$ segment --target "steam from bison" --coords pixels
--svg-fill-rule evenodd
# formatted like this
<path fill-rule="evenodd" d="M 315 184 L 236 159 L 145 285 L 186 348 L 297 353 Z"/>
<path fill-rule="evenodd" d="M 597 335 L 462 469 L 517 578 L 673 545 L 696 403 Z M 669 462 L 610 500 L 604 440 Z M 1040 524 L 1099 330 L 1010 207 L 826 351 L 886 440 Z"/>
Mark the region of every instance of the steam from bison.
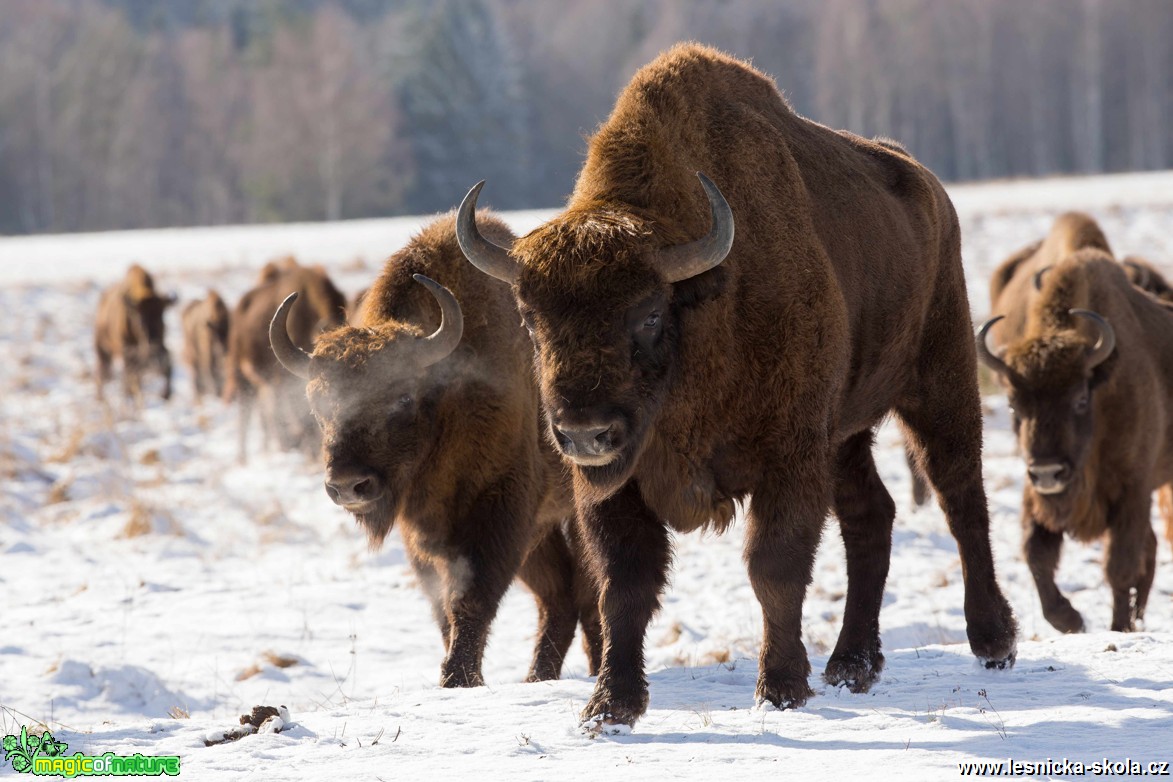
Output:
<path fill-rule="evenodd" d="M 1173 481 L 1173 313 L 1129 282 L 1122 267 L 1102 248 L 1080 249 L 1049 268 L 1037 293 L 1028 300 L 1005 295 L 999 298 L 997 314 L 979 330 L 978 349 L 984 361 L 999 374 L 1008 388 L 1014 428 L 1028 468 L 1023 501 L 1025 551 L 1047 621 L 1064 633 L 1084 630 L 1083 617 L 1059 591 L 1054 580 L 1064 532 L 1084 543 L 1107 535 L 1106 575 L 1113 592 L 1112 630 L 1130 631 L 1143 614 L 1154 576 L 1156 538 L 1151 525 L 1152 492 Z M 1000 348 L 992 339 L 992 330 L 1012 313 L 1026 325 L 1020 334 L 1007 333 Z"/>
<path fill-rule="evenodd" d="M 137 404 L 142 405 L 142 375 L 148 369 L 156 369 L 164 379 L 163 399 L 170 399 L 172 384 L 172 368 L 170 355 L 165 343 L 164 312 L 177 301 L 174 296 L 161 296 L 156 291 L 153 277 L 142 267 L 136 264 L 130 267 L 123 279 L 103 292 L 97 309 L 94 341 L 97 360 L 97 392 L 99 399 L 103 398 L 105 385 L 111 378 L 113 360 L 119 358 L 122 364 L 124 394 Z"/>
<path fill-rule="evenodd" d="M 592 674 L 597 668 L 601 645 L 596 594 L 561 525 L 572 513 L 566 470 L 540 437 L 538 400 L 532 373 L 532 352 L 508 289 L 467 266 L 455 239 L 451 214 L 434 222 L 387 261 L 384 271 L 365 298 L 360 325 L 342 327 L 320 337 L 311 355 L 289 340 L 286 321 L 294 295 L 275 313 L 270 334 L 273 350 L 285 367 L 307 382 L 306 393 L 322 431 L 328 496 L 354 515 L 376 547 L 398 521 L 408 557 L 431 604 L 447 650 L 440 677 L 443 687 L 483 685 L 481 667 L 487 636 L 501 598 L 516 575 L 533 591 L 539 610 L 539 634 L 528 681 L 557 678 L 581 615 Z M 513 237 L 500 221 L 482 214 L 488 235 L 506 243 Z"/>
<path fill-rule="evenodd" d="M 474 218 L 477 185 L 459 210 L 458 237 L 471 263 L 511 285 L 533 340 L 548 433 L 571 465 L 578 519 L 601 595 L 605 654 L 594 694 L 583 712 L 584 727 L 634 723 L 648 705 L 642 642 L 668 574 L 670 529 L 726 528 L 739 500 L 750 498 L 745 561 L 765 618 L 757 697 L 782 708 L 801 706 L 812 693 L 801 629 L 802 605 L 824 519 L 835 508 L 848 557 L 849 586 L 843 629 L 823 677 L 865 692 L 882 669 L 878 616 L 889 564 L 894 503 L 880 482 L 872 457 L 873 427 L 895 410 L 944 510 L 962 557 L 970 648 L 989 666 L 1009 666 L 1015 657 L 1015 622 L 995 579 L 981 471 L 981 421 L 973 344 L 954 211 L 938 180 L 900 149 L 828 129 L 793 114 L 771 81 L 747 65 L 699 45 L 678 46 L 638 72 L 591 143 L 566 212 L 511 244 L 481 236 Z"/>

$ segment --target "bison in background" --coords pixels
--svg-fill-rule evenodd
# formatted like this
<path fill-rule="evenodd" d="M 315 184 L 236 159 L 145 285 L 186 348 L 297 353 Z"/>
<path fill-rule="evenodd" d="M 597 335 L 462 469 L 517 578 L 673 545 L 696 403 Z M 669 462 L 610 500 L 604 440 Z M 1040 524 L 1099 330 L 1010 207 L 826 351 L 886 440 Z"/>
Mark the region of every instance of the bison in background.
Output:
<path fill-rule="evenodd" d="M 1037 292 L 1024 299 L 1003 294 L 996 315 L 979 329 L 978 348 L 984 362 L 997 372 L 1007 386 L 1016 436 L 1028 467 L 1022 507 L 1026 556 L 1047 621 L 1064 633 L 1084 630 L 1084 619 L 1057 587 L 1054 579 L 1064 533 L 1083 543 L 1107 536 L 1105 572 L 1113 594 L 1112 630 L 1129 631 L 1142 618 L 1154 576 L 1156 541 L 1151 522 L 1152 492 L 1173 481 L 1173 313 L 1130 283 L 1122 267 L 1103 249 L 1085 248 L 1051 266 Z M 1013 317 L 1026 325 L 1021 332 L 1005 334 L 999 347 L 992 338 L 993 327 Z"/>
<path fill-rule="evenodd" d="M 172 363 L 165 342 L 164 312 L 177 301 L 175 295 L 163 296 L 157 294 L 153 278 L 142 266 L 135 264 L 130 267 L 123 279 L 103 292 L 97 308 L 94 343 L 97 359 L 96 381 L 98 398 L 103 400 L 105 384 L 111 379 L 113 362 L 116 358 L 122 362 L 124 394 L 138 406 L 142 405 L 142 378 L 145 371 L 153 368 L 162 375 L 164 382 L 162 399 L 169 399 L 172 391 Z"/>
<path fill-rule="evenodd" d="M 826 128 L 794 114 L 772 81 L 747 65 L 706 47 L 683 44 L 639 71 L 621 94 L 611 115 L 589 142 L 587 158 L 565 212 L 512 244 L 478 234 L 474 214 L 479 184 L 467 195 L 457 222 L 462 249 L 476 267 L 510 284 L 535 343 L 541 395 L 551 437 L 571 465 L 578 519 L 601 596 L 605 655 L 594 693 L 582 714 L 585 730 L 633 724 L 649 705 L 642 646 L 671 562 L 669 530 L 725 529 L 741 499 L 749 502 L 745 559 L 765 619 L 756 699 L 784 708 L 800 706 L 812 695 L 800 617 L 827 510 L 837 514 L 847 554 L 849 584 L 842 632 L 823 676 L 827 682 L 866 692 L 881 672 L 879 613 L 889 566 L 894 503 L 879 479 L 872 456 L 873 428 L 892 410 L 900 417 L 958 541 L 965 585 L 965 612 L 972 651 L 989 666 L 1004 667 L 1014 661 L 1016 623 L 995 579 L 981 466 L 982 416 L 956 214 L 934 175 L 897 148 Z"/>
<path fill-rule="evenodd" d="M 219 397 L 223 393 L 225 380 L 225 368 L 230 318 L 227 306 L 216 291 L 210 289 L 204 299 L 191 302 L 182 311 L 182 326 L 184 337 L 184 360 L 192 375 L 194 396 L 198 402 L 206 395 Z"/>
<path fill-rule="evenodd" d="M 230 319 L 227 380 L 223 395 L 225 401 L 238 400 L 240 406 L 238 458 L 243 465 L 247 458 L 247 431 L 253 409 L 259 402 L 263 439 L 267 446 L 273 438 L 284 448 L 304 447 L 313 451 L 316 441 L 313 424 L 299 387 L 279 366 L 269 345 L 269 324 L 282 301 L 292 293 L 299 293 L 299 299 L 288 316 L 289 337 L 302 349 L 311 349 L 315 338 L 322 330 L 336 327 L 345 322 L 345 297 L 334 285 L 322 267 L 300 266 L 291 257 L 266 265 L 256 286 L 245 294 L 237 304 Z"/>
<path fill-rule="evenodd" d="M 272 349 L 288 370 L 306 383 L 306 393 L 322 431 L 328 496 L 354 515 L 376 548 L 397 522 L 410 561 L 429 600 L 446 648 L 439 681 L 445 688 L 483 685 L 482 660 L 489 631 L 500 601 L 515 575 L 535 594 L 541 624 L 528 681 L 557 678 L 581 616 L 592 674 L 597 668 L 601 645 L 596 593 L 561 525 L 573 513 L 565 469 L 541 437 L 531 349 L 508 289 L 467 266 L 455 239 L 451 214 L 432 223 L 391 258 L 367 295 L 361 323 L 325 333 L 309 355 L 288 338 L 293 296 L 281 306 L 271 324 Z M 481 214 L 486 233 L 501 243 L 511 241 L 510 231 L 496 218 Z"/>

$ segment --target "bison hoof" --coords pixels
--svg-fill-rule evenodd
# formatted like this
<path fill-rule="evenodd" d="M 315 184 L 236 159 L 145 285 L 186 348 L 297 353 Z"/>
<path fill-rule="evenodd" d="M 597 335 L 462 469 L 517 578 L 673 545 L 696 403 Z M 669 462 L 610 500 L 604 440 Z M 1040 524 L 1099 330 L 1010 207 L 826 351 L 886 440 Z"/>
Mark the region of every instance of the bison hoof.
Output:
<path fill-rule="evenodd" d="M 762 674 L 759 678 L 755 696 L 757 705 L 762 708 L 768 703 L 780 710 L 794 709 L 803 706 L 814 693 L 809 686 L 806 677 L 777 674 L 773 675 Z"/>
<path fill-rule="evenodd" d="M 555 668 L 549 665 L 534 665 L 525 678 L 525 683 L 532 683 L 556 680 L 560 679 L 560 667 Z"/>
<path fill-rule="evenodd" d="M 978 618 L 974 618 L 967 604 L 967 630 L 972 652 L 988 668 L 1011 668 L 1016 660 L 1017 648 L 1017 626 L 1008 603 L 999 595 L 998 603 L 990 611 L 981 613 Z"/>
<path fill-rule="evenodd" d="M 1044 615 L 1048 622 L 1056 629 L 1064 633 L 1082 633 L 1085 629 L 1084 622 L 1080 613 L 1068 602 L 1064 600 L 1064 604 L 1049 611 L 1044 610 Z"/>
<path fill-rule="evenodd" d="M 467 688 L 484 686 L 484 680 L 480 671 L 468 671 L 464 669 L 457 669 L 442 672 L 440 684 L 441 688 Z"/>
<path fill-rule="evenodd" d="M 833 655 L 827 665 L 823 675 L 824 681 L 831 686 L 847 686 L 854 694 L 866 693 L 879 677 L 884 665 L 884 656 L 878 650 L 873 654 L 855 654 Z"/>
<path fill-rule="evenodd" d="M 615 735 L 628 732 L 638 719 L 645 713 L 648 703 L 648 695 L 645 688 L 628 697 L 615 696 L 606 687 L 598 687 L 582 713 L 580 727 L 584 733 L 593 737 L 601 735 Z"/>

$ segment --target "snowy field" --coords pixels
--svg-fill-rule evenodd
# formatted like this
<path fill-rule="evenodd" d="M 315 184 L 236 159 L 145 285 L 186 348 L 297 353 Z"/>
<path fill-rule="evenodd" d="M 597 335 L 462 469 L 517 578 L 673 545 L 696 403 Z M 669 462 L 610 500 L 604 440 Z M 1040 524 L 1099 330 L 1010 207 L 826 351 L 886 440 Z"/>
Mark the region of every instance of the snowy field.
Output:
<path fill-rule="evenodd" d="M 652 705 L 631 735 L 591 740 L 578 732 L 578 715 L 594 686 L 576 641 L 560 682 L 523 685 L 537 622 L 531 598 L 516 586 L 503 603 L 486 656 L 486 688 L 447 692 L 436 687 L 442 643 L 395 536 L 373 554 L 348 515 L 331 504 L 322 488 L 322 468 L 299 454 L 259 451 L 246 468 L 235 465 L 236 412 L 214 401 L 196 407 L 182 367 L 170 405 L 153 396 L 141 415 L 94 401 L 91 324 L 100 287 L 137 260 L 186 301 L 215 286 L 231 301 L 249 287 L 258 265 L 285 251 L 326 265 L 348 295 L 372 282 L 383 257 L 402 244 L 423 218 L 333 224 L 152 231 L 0 240 L 0 354 L 0 728 L 1 735 L 44 724 L 75 753 L 180 754 L 183 776 L 195 779 L 508 779 L 701 777 L 722 769 L 742 777 L 950 779 L 970 760 L 1173 761 L 1173 561 L 1162 535 L 1154 590 L 1142 633 L 1109 633 L 1110 595 L 1101 572 L 1102 547 L 1066 544 L 1058 581 L 1088 622 L 1088 633 L 1064 638 L 1046 623 L 1020 549 L 1019 506 L 1024 468 L 1014 449 L 1003 398 L 988 397 L 986 471 L 999 576 L 1021 624 L 1018 664 L 1009 672 L 978 669 L 965 642 L 960 559 L 937 507 L 910 512 L 910 485 L 896 428 L 882 429 L 876 461 L 898 507 L 892 566 L 881 618 L 887 666 L 880 682 L 865 696 L 826 686 L 818 679 L 839 631 L 847 580 L 835 522 L 827 526 L 803 618 L 816 696 L 798 712 L 753 709 L 761 615 L 740 559 L 743 525 L 724 535 L 677 537 L 674 576 L 646 640 Z M 955 186 L 975 318 L 985 316 L 987 274 L 1007 253 L 1043 235 L 1058 212 L 1080 207 L 1099 219 L 1118 255 L 1141 254 L 1173 267 L 1173 173 Z M 288 706 L 294 725 L 285 731 L 206 748 L 204 738 L 260 704 Z M 181 347 L 178 313 L 171 311 L 167 334 L 178 367 Z M 519 231 L 535 226 L 547 212 L 510 216 Z"/>

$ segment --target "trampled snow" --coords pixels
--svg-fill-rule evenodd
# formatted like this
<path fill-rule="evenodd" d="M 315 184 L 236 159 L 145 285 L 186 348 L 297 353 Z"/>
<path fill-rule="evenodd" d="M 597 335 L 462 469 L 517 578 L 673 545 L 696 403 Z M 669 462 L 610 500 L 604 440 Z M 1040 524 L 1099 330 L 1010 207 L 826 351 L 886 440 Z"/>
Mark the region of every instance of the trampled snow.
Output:
<path fill-rule="evenodd" d="M 726 773 L 756 776 L 950 778 L 968 761 L 1173 761 L 1173 560 L 1163 538 L 1145 627 L 1134 635 L 1108 632 L 1111 597 L 1101 572 L 1102 546 L 1066 543 L 1058 580 L 1090 628 L 1080 636 L 1061 636 L 1046 623 L 1020 549 L 1019 508 L 1023 473 L 1001 396 L 987 396 L 986 478 L 999 576 L 1021 626 L 1018 663 L 1011 671 L 985 671 L 965 644 L 960 560 L 938 508 L 913 512 L 898 430 L 887 424 L 878 435 L 878 469 L 898 505 L 891 571 L 881 617 L 887 668 L 872 692 L 858 696 L 818 679 L 840 628 L 847 578 L 835 520 L 828 522 L 803 616 L 815 698 L 790 713 L 752 708 L 761 617 L 741 560 L 743 524 L 724 535 L 678 536 L 672 582 L 646 640 L 652 706 L 630 734 L 591 740 L 578 731 L 578 716 L 594 686 L 576 640 L 560 682 L 523 684 L 537 625 L 532 599 L 518 586 L 509 591 L 495 624 L 486 658 L 487 687 L 457 692 L 437 688 L 442 643 L 396 537 L 372 554 L 351 519 L 324 495 L 321 467 L 301 454 L 264 451 L 255 430 L 249 466 L 235 463 L 236 415 L 216 401 L 195 406 L 184 369 L 177 373 L 176 398 L 164 405 L 148 382 L 148 405 L 140 414 L 94 401 L 91 324 L 100 286 L 138 260 L 185 300 L 216 286 L 231 302 L 251 285 L 257 265 L 282 252 L 325 264 L 348 294 L 371 283 L 386 256 L 426 217 L 333 224 L 187 229 L 0 240 L 0 347 L 6 360 L 0 383 L 0 734 L 45 724 L 72 752 L 179 754 L 184 778 L 215 779 L 593 778 L 607 774 L 649 779 Z M 954 186 L 974 314 L 985 316 L 988 273 L 1007 253 L 1042 235 L 1060 210 L 1082 208 L 1100 220 L 1118 255 L 1137 253 L 1173 267 L 1173 173 Z M 208 748 L 205 737 L 231 728 L 257 704 L 289 708 L 285 728 Z M 548 212 L 509 216 L 519 231 L 535 226 Z M 168 340 L 179 365 L 178 316 L 171 313 Z"/>

